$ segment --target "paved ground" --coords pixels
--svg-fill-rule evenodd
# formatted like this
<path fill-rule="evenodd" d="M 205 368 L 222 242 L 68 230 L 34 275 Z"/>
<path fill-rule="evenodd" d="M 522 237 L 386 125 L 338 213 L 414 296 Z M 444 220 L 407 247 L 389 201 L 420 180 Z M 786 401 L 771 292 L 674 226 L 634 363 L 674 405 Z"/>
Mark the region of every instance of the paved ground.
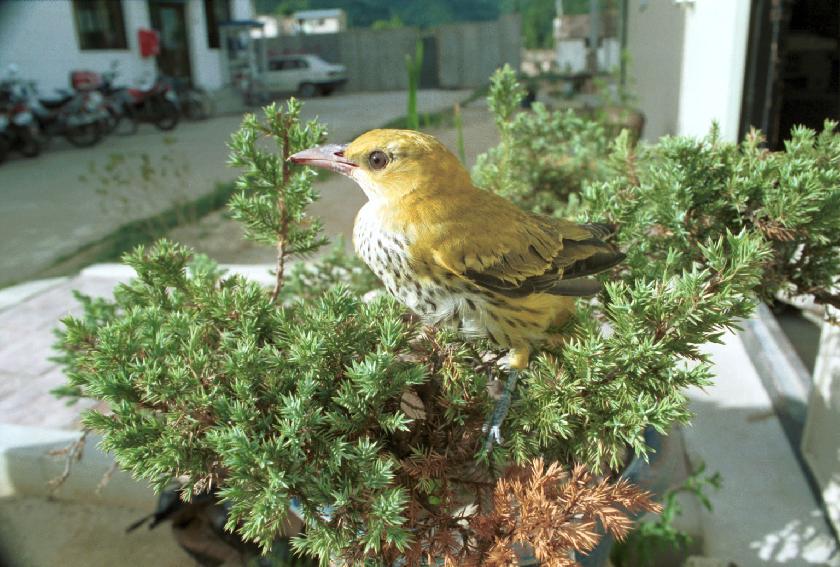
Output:
<path fill-rule="evenodd" d="M 136 155 L 148 152 L 152 165 L 160 164 L 161 155 L 168 154 L 187 161 L 190 171 L 186 182 L 170 190 L 189 197 L 196 197 L 210 191 L 216 182 L 232 179 L 237 173 L 226 166 L 228 137 L 240 124 L 239 116 L 225 116 L 203 122 L 182 124 L 170 134 L 161 133 L 149 125 L 143 125 L 134 136 L 111 136 L 96 148 L 80 149 L 71 147 L 59 140 L 38 159 L 14 159 L 0 166 L 0 286 L 28 279 L 54 263 L 56 259 L 71 253 L 84 244 L 97 240 L 128 221 L 147 216 L 171 206 L 170 196 L 159 190 L 151 196 L 133 187 L 116 187 L 108 198 L 111 205 L 103 211 L 102 196 L 97 194 L 95 184 L 83 182 L 78 178 L 87 172 L 92 162 L 102 169 L 114 152 Z M 404 92 L 388 92 L 345 95 L 308 100 L 304 108 L 305 117 L 318 117 L 329 125 L 331 140 L 344 140 L 405 113 L 406 96 Z M 421 91 L 417 100 L 421 111 L 432 111 L 448 107 L 466 97 L 469 91 L 437 91 Z M 162 143 L 168 134 L 176 140 L 173 144 Z"/>

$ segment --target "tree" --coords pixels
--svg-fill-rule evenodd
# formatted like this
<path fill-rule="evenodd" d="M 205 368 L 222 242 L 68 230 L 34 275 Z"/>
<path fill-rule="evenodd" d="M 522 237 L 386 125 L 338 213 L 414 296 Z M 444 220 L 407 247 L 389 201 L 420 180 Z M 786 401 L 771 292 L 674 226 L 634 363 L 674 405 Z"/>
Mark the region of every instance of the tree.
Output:
<path fill-rule="evenodd" d="M 627 449 L 646 456 L 645 430 L 665 432 L 690 418 L 684 388 L 709 383 L 712 369 L 701 345 L 719 338 L 751 312 L 757 300 L 783 290 L 810 291 L 826 303 L 835 303 L 840 232 L 840 140 L 829 123 L 821 135 L 799 128 L 783 154 L 762 151 L 757 133 L 739 145 L 721 142 L 713 131 L 707 139 L 667 138 L 654 145 L 633 147 L 626 133 L 610 143 L 605 169 L 570 196 L 546 181 L 546 209 L 619 224 L 618 241 L 629 257 L 608 276 L 604 292 L 592 301 L 583 301 L 559 343 L 547 346 L 523 375 L 503 430 L 506 443 L 486 453 L 482 426 L 494 402 L 486 390 L 500 355 L 488 343 L 463 340 L 449 330 L 426 328 L 387 295 L 368 292 L 376 285 L 355 260 L 333 255 L 323 269 L 283 269 L 288 255 L 309 251 L 321 243 L 317 225 L 305 215 L 313 196 L 310 171 L 290 167 L 283 157 L 323 138 L 321 127 L 297 121 L 299 106 L 292 101 L 286 109 L 268 107 L 264 123 L 248 116 L 231 143 L 234 164 L 244 169 L 232 207 L 254 238 L 278 248 L 277 284 L 272 291 L 220 270 L 167 240 L 126 256 L 138 278 L 116 289 L 113 301 L 87 301 L 85 316 L 65 319 L 60 341 L 71 394 L 105 400 L 110 410 L 86 412 L 84 425 L 100 432 L 119 465 L 158 488 L 180 478 L 184 499 L 211 489 L 230 506 L 227 527 L 269 549 L 291 506 L 303 516 L 307 530 L 292 542 L 298 552 L 328 561 L 391 563 L 399 557 L 413 566 L 430 557 L 473 564 L 508 564 L 517 543 L 529 545 L 547 565 L 572 565 L 568 552 L 591 550 L 599 527 L 622 537 L 628 530 L 627 513 L 655 507 L 647 494 L 612 477 L 626 462 Z M 531 127 L 512 125 L 545 116 L 514 114 L 522 91 L 508 67 L 494 74 L 489 101 L 503 139 L 474 173 L 491 188 L 501 188 Z M 528 190 L 510 195 L 533 207 Z M 553 114 L 547 118 L 560 124 L 573 117 Z M 574 154 L 581 147 L 572 140 L 567 149 Z"/>

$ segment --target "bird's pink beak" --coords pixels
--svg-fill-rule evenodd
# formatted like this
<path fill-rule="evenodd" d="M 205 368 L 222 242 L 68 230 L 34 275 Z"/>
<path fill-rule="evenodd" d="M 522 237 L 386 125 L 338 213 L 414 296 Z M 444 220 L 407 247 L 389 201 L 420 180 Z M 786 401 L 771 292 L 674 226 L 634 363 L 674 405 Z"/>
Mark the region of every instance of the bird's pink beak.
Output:
<path fill-rule="evenodd" d="M 330 144 L 311 148 L 304 150 L 289 156 L 288 160 L 296 164 L 325 168 L 344 175 L 350 176 L 354 168 L 359 166 L 357 164 L 345 158 L 344 153 L 346 145 Z"/>

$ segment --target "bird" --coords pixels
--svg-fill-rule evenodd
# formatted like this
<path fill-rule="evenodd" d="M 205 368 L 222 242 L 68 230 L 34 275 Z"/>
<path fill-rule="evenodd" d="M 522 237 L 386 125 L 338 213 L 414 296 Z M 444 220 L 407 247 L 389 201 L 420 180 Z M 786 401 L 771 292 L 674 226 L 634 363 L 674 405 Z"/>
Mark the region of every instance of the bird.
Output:
<path fill-rule="evenodd" d="M 550 338 L 551 330 L 565 323 L 575 312 L 575 298 L 596 295 L 603 284 L 593 276 L 618 264 L 626 256 L 609 240 L 616 228 L 606 223 L 580 223 L 525 211 L 500 195 L 474 186 L 467 170 L 450 150 L 432 135 L 412 130 L 374 128 L 347 144 L 326 144 L 295 153 L 287 159 L 296 164 L 324 168 L 351 178 L 369 198 L 356 215 L 353 233 L 354 250 L 384 284 L 385 289 L 429 325 L 454 325 L 467 339 L 483 337 L 507 352 L 508 379 L 493 411 L 485 425 L 487 450 L 502 442 L 501 429 L 520 373 L 527 368 L 532 352 Z"/>

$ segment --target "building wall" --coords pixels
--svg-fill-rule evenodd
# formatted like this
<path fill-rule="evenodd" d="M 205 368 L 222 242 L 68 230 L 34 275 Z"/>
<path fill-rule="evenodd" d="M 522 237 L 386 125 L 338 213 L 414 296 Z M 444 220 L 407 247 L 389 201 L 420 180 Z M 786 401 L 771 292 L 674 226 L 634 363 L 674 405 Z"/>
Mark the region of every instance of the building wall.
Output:
<path fill-rule="evenodd" d="M 208 45 L 208 40 L 206 28 L 206 17 L 203 0 L 189 0 L 187 7 L 187 15 L 188 39 L 193 79 L 196 84 L 208 89 L 216 89 L 221 87 L 223 83 L 221 66 L 222 62 L 222 49 L 211 49 Z"/>
<path fill-rule="evenodd" d="M 344 64 L 347 68 L 348 81 L 345 89 L 349 91 L 376 91 L 405 89 L 408 85 L 405 56 L 414 56 L 416 43 L 422 36 L 416 28 L 400 28 L 388 30 L 354 29 L 335 34 L 281 36 L 263 39 L 268 56 L 298 53 L 313 53 L 330 62 Z M 432 36 L 437 48 L 424 53 L 425 65 L 432 61 L 432 75 L 436 75 L 439 86 L 446 88 L 472 87 L 486 84 L 494 70 L 508 62 L 515 69 L 519 68 L 521 42 L 518 16 L 506 16 L 496 22 L 465 23 L 448 25 L 430 30 L 423 37 Z"/>
<path fill-rule="evenodd" d="M 342 31 L 341 20 L 336 17 L 331 18 L 326 18 L 315 20 L 306 20 L 301 23 L 300 30 L 302 33 L 311 34 L 337 33 Z"/>
<path fill-rule="evenodd" d="M 188 0 L 187 12 L 188 42 L 189 42 L 193 79 L 196 84 L 210 90 L 214 90 L 224 86 L 224 80 L 225 74 L 222 68 L 225 63 L 223 57 L 223 49 L 209 48 L 206 26 L 206 17 L 203 0 Z M 249 0 L 231 0 L 231 19 L 236 20 L 255 20 L 253 3 Z"/>
<path fill-rule="evenodd" d="M 684 135 L 701 136 L 707 133 L 713 121 L 719 122 L 722 139 L 736 142 L 738 135 L 749 27 L 750 0 L 701 0 L 685 7 L 685 32 L 682 65 L 684 72 L 681 79 L 678 125 L 678 132 Z"/>
<path fill-rule="evenodd" d="M 8 64 L 17 64 L 20 78 L 36 81 L 42 95 L 51 95 L 55 89 L 70 88 L 69 73 L 72 69 L 107 70 L 112 61 L 118 61 L 122 80 L 131 81 L 156 72 L 154 58 L 140 59 L 136 28 L 150 28 L 147 2 L 124 2 L 124 20 L 128 46 L 127 50 L 80 50 L 76 33 L 72 5 L 69 1 L 51 2 L 0 2 L 0 73 L 5 77 Z"/>
<path fill-rule="evenodd" d="M 563 73 L 580 73 L 587 70 L 587 53 L 586 40 L 579 38 L 563 39 L 556 41 L 556 61 L 559 71 Z M 603 71 L 610 71 L 618 67 L 620 63 L 620 41 L 616 38 L 604 38 L 597 51 L 598 68 Z"/>
<path fill-rule="evenodd" d="M 637 105 L 645 116 L 646 121 L 643 133 L 643 139 L 654 141 L 664 135 L 678 134 L 679 102 L 683 68 L 683 47 L 685 31 L 685 9 L 668 0 L 629 0 L 628 5 L 627 20 L 627 49 L 630 55 L 628 74 L 628 89 L 637 95 Z"/>
<path fill-rule="evenodd" d="M 667 0 L 630 0 L 628 12 L 628 48 L 631 58 L 629 73 L 631 90 L 637 94 L 639 108 L 647 117 L 643 138 L 651 141 L 668 134 L 703 136 L 708 132 L 714 120 L 719 123 L 723 139 L 733 141 L 737 139 L 741 104 L 749 22 L 750 0 L 700 0 L 678 3 Z"/>
<path fill-rule="evenodd" d="M 491 74 L 500 67 L 508 63 L 514 70 L 519 70 L 521 58 L 521 21 L 518 14 L 503 15 L 498 21 L 453 24 L 438 27 L 435 31 L 437 42 L 437 60 L 440 86 L 446 88 L 478 87 L 487 83 Z"/>
<path fill-rule="evenodd" d="M 5 76 L 8 65 L 14 63 L 19 67 L 19 77 L 36 81 L 42 95 L 49 95 L 56 89 L 69 88 L 69 71 L 76 69 L 106 71 L 114 60 L 119 62 L 120 83 L 131 84 L 156 76 L 156 63 L 154 58 L 141 58 L 136 30 L 151 27 L 147 1 L 141 0 L 123 0 L 123 12 L 128 50 L 80 50 L 76 33 L 72 2 L 63 1 L 0 1 L 0 76 Z M 220 49 L 209 49 L 208 44 L 203 0 L 188 0 L 186 13 L 188 41 L 194 82 L 206 88 L 215 89 L 222 86 L 222 57 Z M 231 5 L 233 19 L 252 19 L 254 12 L 251 0 L 233 0 Z"/>

